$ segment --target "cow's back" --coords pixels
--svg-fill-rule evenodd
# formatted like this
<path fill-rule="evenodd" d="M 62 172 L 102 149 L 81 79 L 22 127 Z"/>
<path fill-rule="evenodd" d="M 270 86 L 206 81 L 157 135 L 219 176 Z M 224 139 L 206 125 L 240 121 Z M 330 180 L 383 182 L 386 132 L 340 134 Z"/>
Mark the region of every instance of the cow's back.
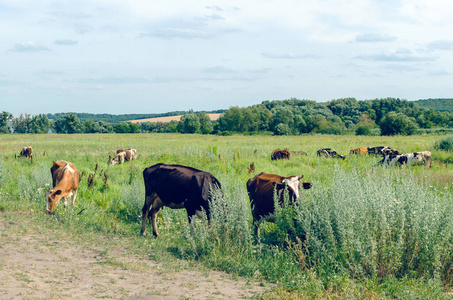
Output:
<path fill-rule="evenodd" d="M 178 165 L 157 164 L 145 169 L 143 173 L 145 184 L 145 189 L 147 196 L 154 191 L 164 203 L 177 202 L 184 202 L 189 198 L 198 202 L 208 201 L 210 198 L 210 188 L 216 187 L 221 188 L 220 182 L 211 174 L 194 168 Z"/>
<path fill-rule="evenodd" d="M 51 169 L 52 179 L 53 183 L 53 187 L 58 186 L 59 182 L 63 180 L 66 172 L 71 172 L 71 174 L 68 174 L 66 179 L 70 185 L 71 185 L 72 189 L 77 190 L 80 180 L 80 175 L 75 167 L 72 163 L 64 161 L 55 161 L 52 166 Z"/>

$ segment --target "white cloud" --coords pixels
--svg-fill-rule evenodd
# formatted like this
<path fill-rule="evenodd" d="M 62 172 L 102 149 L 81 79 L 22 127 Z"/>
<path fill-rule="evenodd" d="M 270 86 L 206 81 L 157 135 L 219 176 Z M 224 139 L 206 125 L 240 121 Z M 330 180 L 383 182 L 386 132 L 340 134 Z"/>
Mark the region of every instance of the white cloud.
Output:
<path fill-rule="evenodd" d="M 18 43 L 13 46 L 13 48 L 9 49 L 10 51 L 15 52 L 34 52 L 49 51 L 51 50 L 43 46 L 38 45 L 31 41 L 28 42 L 24 43 Z"/>

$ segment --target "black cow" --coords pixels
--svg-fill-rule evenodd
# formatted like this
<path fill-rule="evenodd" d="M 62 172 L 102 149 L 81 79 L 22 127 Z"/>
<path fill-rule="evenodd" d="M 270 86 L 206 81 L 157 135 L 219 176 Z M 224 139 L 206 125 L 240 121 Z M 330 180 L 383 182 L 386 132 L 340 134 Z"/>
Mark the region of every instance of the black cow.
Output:
<path fill-rule="evenodd" d="M 265 173 L 263 172 L 250 179 L 247 182 L 247 189 L 250 200 L 251 209 L 253 218 L 253 223 L 256 235 L 259 236 L 259 226 L 262 220 L 265 219 L 269 221 L 274 221 L 272 215 L 274 212 L 274 191 L 275 189 L 280 204 L 283 204 L 285 187 L 287 187 L 290 202 L 295 202 L 299 197 L 300 179 L 304 176 L 293 176 L 285 177 L 278 175 Z M 302 184 L 304 189 L 310 189 L 313 184 L 305 182 Z"/>
<path fill-rule="evenodd" d="M 217 188 L 221 190 L 221 184 L 212 174 L 193 168 L 185 166 L 164 164 L 160 163 L 144 169 L 143 174 L 145 185 L 145 202 L 142 211 L 142 220 L 141 235 L 145 236 L 145 224 L 147 219 L 151 218 L 153 229 L 153 235 L 157 237 L 159 235 L 156 222 L 157 215 L 160 209 L 165 206 L 175 209 L 185 208 L 190 222 L 195 214 L 200 217 L 203 209 L 206 213 L 209 221 L 210 216 L 209 203 L 212 197 L 211 190 Z"/>
<path fill-rule="evenodd" d="M 385 146 L 377 146 L 375 147 L 367 147 L 368 153 L 369 154 L 381 155 L 383 154 L 382 151 L 384 149 L 390 149 L 389 147 Z"/>
<path fill-rule="evenodd" d="M 346 158 L 344 155 L 338 154 L 336 150 L 329 148 L 322 148 L 317 151 L 317 156 L 319 157 L 323 156 L 325 157 L 336 158 L 340 158 L 344 160 Z"/>

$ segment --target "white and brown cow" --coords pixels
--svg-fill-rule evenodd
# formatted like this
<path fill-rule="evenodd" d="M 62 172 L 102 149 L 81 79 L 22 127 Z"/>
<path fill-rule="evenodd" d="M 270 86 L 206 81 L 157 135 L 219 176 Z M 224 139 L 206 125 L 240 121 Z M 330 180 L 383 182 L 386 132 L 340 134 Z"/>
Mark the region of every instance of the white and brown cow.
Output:
<path fill-rule="evenodd" d="M 247 189 L 250 200 L 251 209 L 253 218 L 253 223 L 256 235 L 259 236 L 260 233 L 259 228 L 261 221 L 265 220 L 273 222 L 274 218 L 272 216 L 274 212 L 274 193 L 276 193 L 280 205 L 283 204 L 285 188 L 287 188 L 289 199 L 291 203 L 294 203 L 300 196 L 299 190 L 301 186 L 300 179 L 304 176 L 293 176 L 285 177 L 275 174 L 271 174 L 262 172 L 254 177 L 249 179 L 247 183 Z M 302 189 L 310 189 L 313 184 L 306 182 L 302 182 Z"/>
<path fill-rule="evenodd" d="M 417 152 L 397 155 L 393 154 L 389 155 L 385 155 L 385 157 L 379 163 L 389 166 L 402 165 L 409 166 L 422 165 L 426 165 L 427 167 L 431 167 L 431 151 L 423 151 L 421 152 Z"/>
<path fill-rule="evenodd" d="M 54 161 L 51 170 L 52 177 L 53 189 L 46 191 L 46 209 L 48 213 L 52 213 L 57 207 L 61 199 L 66 209 L 67 201 L 68 199 L 71 203 L 71 212 L 73 209 L 75 200 L 77 195 L 77 191 L 79 184 L 80 180 L 80 176 L 76 168 L 72 163 L 61 160 L 59 161 Z"/>
<path fill-rule="evenodd" d="M 22 148 L 21 153 L 20 151 L 19 157 L 25 157 L 30 158 L 32 157 L 32 153 L 33 151 L 32 147 L 24 146 L 26 147 Z"/>
<path fill-rule="evenodd" d="M 126 161 L 129 161 L 137 158 L 137 150 L 135 149 L 127 149 L 125 150 L 118 150 L 117 152 L 117 156 L 110 160 L 110 165 L 115 165 L 119 163 L 123 164 L 125 160 Z"/>

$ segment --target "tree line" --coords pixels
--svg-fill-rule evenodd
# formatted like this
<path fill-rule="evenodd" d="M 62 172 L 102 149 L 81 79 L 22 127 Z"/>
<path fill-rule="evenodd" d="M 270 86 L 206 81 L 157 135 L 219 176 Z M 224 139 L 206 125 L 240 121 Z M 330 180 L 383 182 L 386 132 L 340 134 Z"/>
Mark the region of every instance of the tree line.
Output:
<path fill-rule="evenodd" d="M 82 120 L 74 113 L 62 114 L 58 119 L 54 120 L 43 114 L 33 116 L 25 114 L 15 118 L 9 113 L 4 111 L 0 116 L 0 133 L 47 133 L 51 132 L 72 134 L 77 133 L 133 133 L 146 132 L 169 133 L 173 132 L 227 135 L 234 133 L 251 134 L 295 135 L 308 133 L 333 134 L 354 133 L 358 135 L 410 135 L 416 133 L 418 129 L 443 128 L 453 128 L 453 115 L 448 112 L 436 110 L 418 105 L 417 103 L 396 98 L 389 98 L 359 101 L 354 98 L 343 98 L 321 103 L 311 100 L 302 100 L 295 98 L 283 100 L 264 101 L 260 104 L 244 107 L 230 107 L 215 121 L 211 121 L 207 113 L 190 111 L 182 116 L 180 121 L 135 123 L 127 122 L 110 123 L 105 121 L 92 119 Z"/>

